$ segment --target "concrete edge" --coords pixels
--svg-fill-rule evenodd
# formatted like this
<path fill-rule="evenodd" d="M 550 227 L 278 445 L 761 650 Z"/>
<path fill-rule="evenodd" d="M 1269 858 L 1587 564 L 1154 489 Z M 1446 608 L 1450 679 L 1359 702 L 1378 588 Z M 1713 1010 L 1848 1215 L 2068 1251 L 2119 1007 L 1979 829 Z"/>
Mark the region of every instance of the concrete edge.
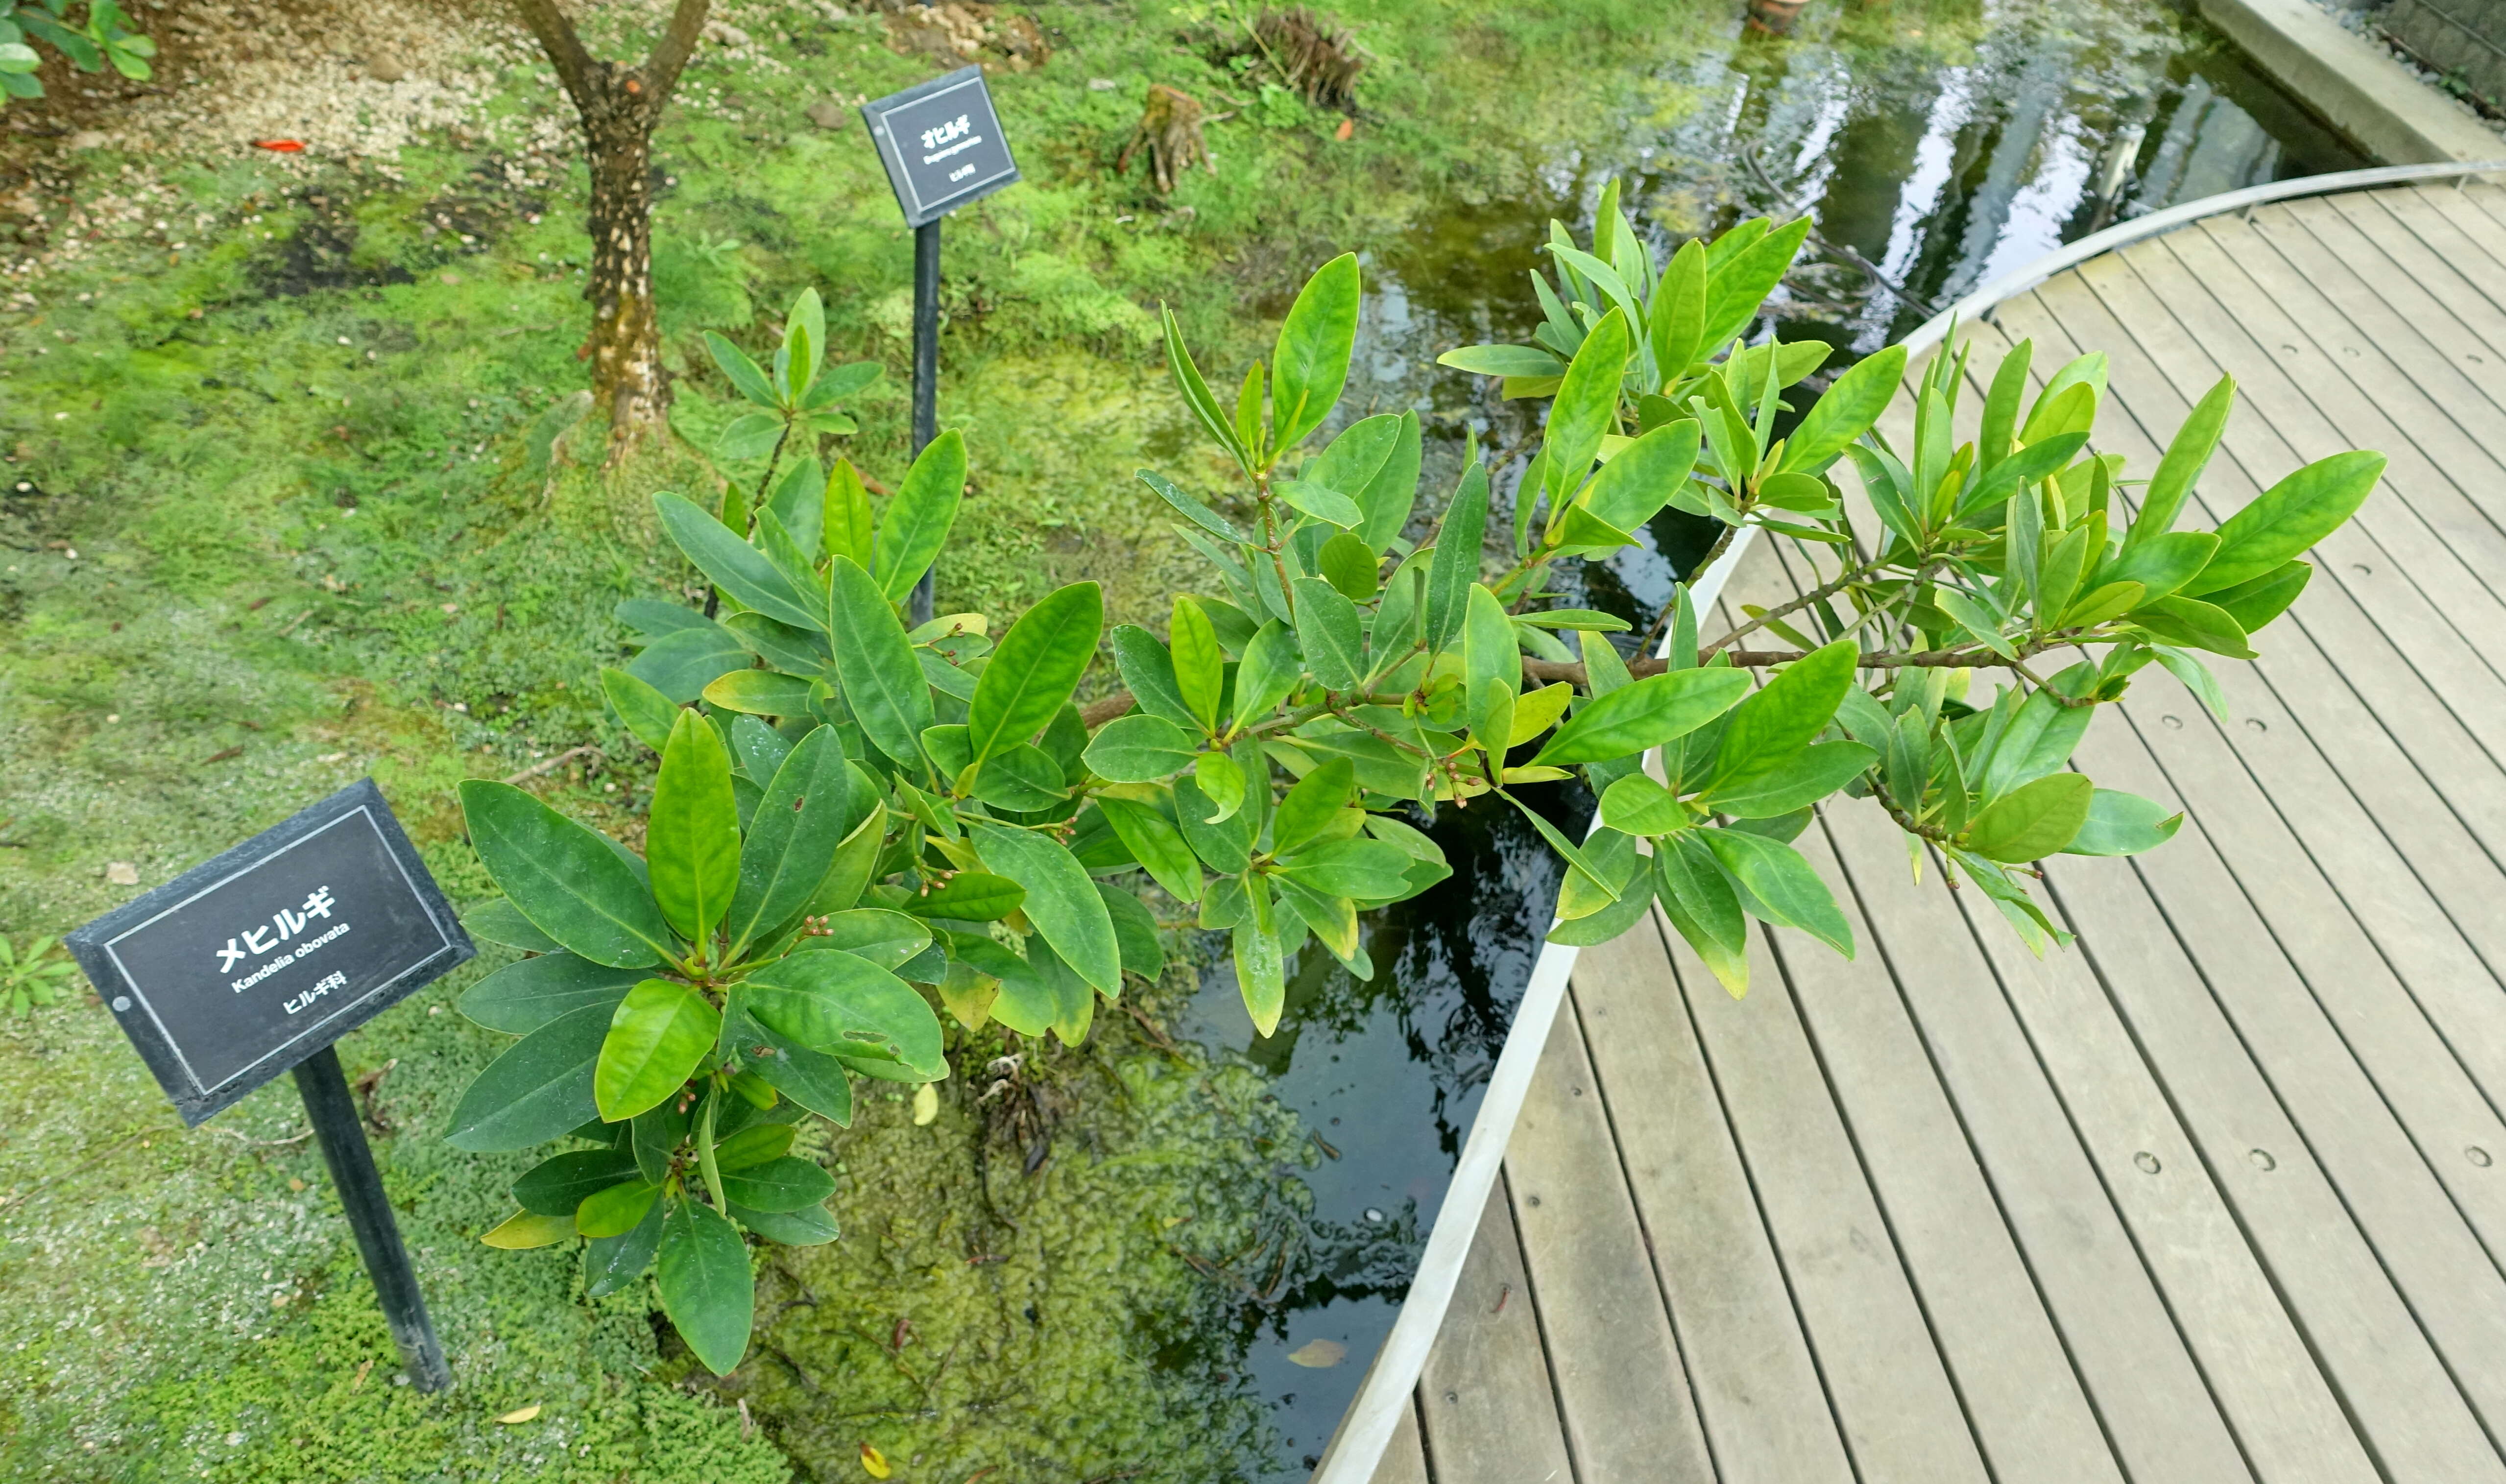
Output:
<path fill-rule="evenodd" d="M 2433 88 L 2375 44 L 2344 28 L 2309 0 L 2198 0 L 2199 12 L 2302 103 L 2369 155 L 2385 163 L 2471 161 L 2506 155 L 2506 141 L 2451 98 Z"/>

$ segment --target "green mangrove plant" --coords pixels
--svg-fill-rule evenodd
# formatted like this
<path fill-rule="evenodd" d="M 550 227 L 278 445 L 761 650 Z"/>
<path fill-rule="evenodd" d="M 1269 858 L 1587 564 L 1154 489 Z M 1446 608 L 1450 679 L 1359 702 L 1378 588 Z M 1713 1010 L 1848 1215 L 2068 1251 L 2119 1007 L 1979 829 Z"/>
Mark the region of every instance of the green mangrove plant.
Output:
<path fill-rule="evenodd" d="M 1797 928 L 1849 955 L 1852 936 L 1827 886 L 1790 842 L 1833 796 L 1867 797 L 1997 901 L 2033 943 L 2058 934 L 2025 890 L 2026 865 L 2056 853 L 2130 854 L 2166 840 L 2179 821 L 2063 766 L 2091 715 L 2154 659 L 2216 697 L 2195 650 L 2237 656 L 2305 583 L 2304 550 L 2356 509 L 2382 461 L 2348 453 L 2297 473 L 2212 532 L 2175 529 L 2228 409 L 2225 384 L 2202 404 L 2146 485 L 2088 446 L 2103 375 L 2094 357 L 2061 370 L 2030 400 L 2023 348 L 1992 376 L 1978 439 L 1952 445 L 1964 359 L 1940 359 L 1915 388 L 1912 444 L 1901 453 L 1875 430 L 1906 372 L 1897 351 L 1860 362 L 1780 434 L 1786 400 L 1825 350 L 1738 339 L 1801 244 L 1804 227 L 1753 222 L 1657 265 L 1608 197 L 1604 252 L 1558 241 L 1539 346 L 1468 348 L 1448 359 L 1551 400 L 1542 443 L 1515 493 L 1511 557 L 1486 559 L 1491 471 L 1474 448 L 1428 540 L 1413 540 L 1422 436 L 1415 412 L 1363 417 L 1310 449 L 1343 395 L 1359 319 L 1360 268 L 1344 255 L 1315 272 L 1229 406 L 1210 389 L 1167 313 L 1168 368 L 1214 454 L 1198 472 L 1137 474 L 1210 568 L 1205 589 L 1173 597 L 1163 633 L 1106 619 L 1095 583 L 1063 585 L 1005 625 L 970 612 L 909 627 L 903 606 L 949 538 L 967 476 L 962 437 L 944 432 L 878 507 L 850 464 L 770 466 L 753 509 L 734 491 L 725 519 L 676 493 L 656 496 L 661 525 L 713 588 L 707 612 L 649 598 L 621 605 L 642 652 L 601 677 L 607 704 L 662 757 L 641 856 L 504 784 L 463 785 L 470 836 L 506 898 L 471 915 L 473 933 L 537 954 L 481 980 L 461 1009 L 519 1038 L 464 1095 L 450 1139 L 480 1152 L 573 1141 L 515 1184 L 521 1211 L 487 1239 L 514 1248 L 584 1238 L 587 1288 L 608 1293 L 653 1268 L 662 1303 L 704 1364 L 727 1371 L 745 1352 L 752 1295 L 741 1229 L 774 1243 L 832 1240 L 828 1177 L 790 1150 L 802 1115 L 849 1120 L 851 1077 L 924 1083 L 947 1076 L 938 1014 L 1080 1042 L 1099 1003 L 1164 966 L 1149 885 L 1227 936 L 1244 1007 L 1265 1035 L 1283 1014 L 1286 966 L 1310 938 L 1357 975 L 1373 976 L 1360 917 L 1450 874 L 1417 819 L 1441 805 L 1518 808 L 1567 865 L 1553 940 L 1601 942 L 1656 904 L 1736 995 L 1747 985 L 1747 920 Z M 1558 563 L 1618 552 L 1665 506 L 1796 542 L 1839 570 L 1808 594 L 1708 641 L 1682 588 L 1661 655 L 1620 653 L 1621 617 L 1553 604 Z M 782 431 L 806 425 L 818 341 L 808 330 L 748 392 Z M 1522 786 L 1573 778 L 1601 801 L 1597 828 L 1572 839 L 1523 801 Z M 1871 515 L 1857 525 L 1837 477 L 1846 464 Z"/>

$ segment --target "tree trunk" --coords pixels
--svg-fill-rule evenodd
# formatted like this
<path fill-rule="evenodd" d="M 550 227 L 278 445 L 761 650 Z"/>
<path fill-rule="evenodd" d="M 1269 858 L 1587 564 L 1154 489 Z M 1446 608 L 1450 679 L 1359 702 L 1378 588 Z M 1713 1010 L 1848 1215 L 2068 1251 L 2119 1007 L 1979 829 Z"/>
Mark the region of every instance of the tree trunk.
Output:
<path fill-rule="evenodd" d="M 591 190 L 589 226 L 592 247 L 587 297 L 594 308 L 589 347 L 594 405 L 609 410 L 614 444 L 624 445 L 662 427 L 670 397 L 661 363 L 661 344 L 651 284 L 650 110 L 626 109 L 595 125 L 587 119 Z"/>
<path fill-rule="evenodd" d="M 610 413 L 612 458 L 664 426 L 669 398 L 651 286 L 651 138 L 661 113 L 702 31 L 711 0 L 680 0 L 643 66 L 630 69 L 592 57 L 555 0 L 515 0 L 516 9 L 539 42 L 577 110 L 586 135 L 591 190 L 589 226 L 592 248 L 586 299 L 593 305 L 593 323 L 582 354 L 591 364 L 594 404 Z"/>

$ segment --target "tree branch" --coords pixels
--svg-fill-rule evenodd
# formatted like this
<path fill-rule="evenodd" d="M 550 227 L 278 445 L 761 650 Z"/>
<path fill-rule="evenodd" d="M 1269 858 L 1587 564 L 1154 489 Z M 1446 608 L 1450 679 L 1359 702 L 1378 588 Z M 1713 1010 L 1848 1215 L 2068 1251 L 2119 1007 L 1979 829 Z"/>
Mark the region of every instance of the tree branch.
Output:
<path fill-rule="evenodd" d="M 1859 656 L 1858 665 L 1861 669 L 1887 670 L 1910 668 L 2007 668 L 2025 673 L 2024 658 L 2060 644 L 2082 642 L 2076 637 L 2031 646 L 2018 658 L 2010 658 L 1981 648 L 1906 652 L 1866 653 Z M 1527 655 L 1521 660 L 1524 678 L 1544 682 L 1566 681 L 1580 688 L 1590 688 L 1583 663 L 1550 661 Z M 1799 650 L 1742 650 L 1724 651 L 1736 668 L 1762 668 L 1792 663 L 1807 656 L 1809 652 Z M 1666 660 L 1644 655 L 1627 665 L 1631 678 L 1640 679 L 1667 671 Z"/>
<path fill-rule="evenodd" d="M 556 71 L 561 84 L 580 112 L 589 115 L 595 106 L 599 92 L 599 63 L 589 53 L 572 22 L 553 0 L 514 0 L 515 7 Z"/>
<path fill-rule="evenodd" d="M 682 71 L 701 38 L 712 0 L 678 0 L 670 20 L 639 72 L 649 94 L 644 101 L 646 108 L 657 108 L 671 95 Z"/>

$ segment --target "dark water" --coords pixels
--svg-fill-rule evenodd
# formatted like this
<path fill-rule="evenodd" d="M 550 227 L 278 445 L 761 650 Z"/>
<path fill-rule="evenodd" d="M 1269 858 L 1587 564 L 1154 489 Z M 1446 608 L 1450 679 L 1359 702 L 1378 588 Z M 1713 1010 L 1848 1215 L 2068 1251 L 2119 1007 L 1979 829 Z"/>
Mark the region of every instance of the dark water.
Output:
<path fill-rule="evenodd" d="M 1525 406 L 1493 401 L 1493 383 L 1434 367 L 1435 356 L 1460 343 L 1527 339 L 1536 316 L 1527 282 L 1555 217 L 1586 244 L 1601 184 L 1622 179 L 1631 218 L 1663 257 L 1688 237 L 1759 214 L 1811 215 L 1817 240 L 1753 334 L 1830 341 L 1833 370 L 1884 345 L 1981 282 L 2091 231 L 2148 211 L 2252 184 L 2369 164 L 2199 23 L 2159 5 L 2058 3 L 1870 7 L 1806 14 L 1796 39 L 1737 36 L 1727 53 L 1649 82 L 1694 104 L 1667 124 L 1647 122 L 1659 106 L 1632 105 L 1610 152 L 1528 162 L 1539 189 L 1516 199 L 1452 207 L 1367 265 L 1369 292 L 1347 415 L 1417 407 L 1429 428 L 1428 489 L 1450 489 L 1469 432 L 1496 450 L 1519 450 L 1532 432 Z M 1359 983 L 1313 946 L 1292 978 L 1287 1014 L 1273 1038 L 1254 1038 L 1221 950 L 1181 1032 L 1270 1073 L 1275 1097 L 1304 1117 L 1325 1157 L 1307 1176 L 1313 1206 L 1270 1299 L 1242 1306 L 1243 1371 L 1272 1406 L 1280 1446 L 1255 1478 L 1293 1480 L 1311 1468 L 1395 1316 L 1547 927 L 1560 870 L 1526 823 L 1490 799 L 1434 822 L 1456 874 L 1432 893 L 1378 914 L 1368 930 L 1377 978 Z M 1584 605 L 1617 613 L 1644 631 L 1708 536 L 1672 512 L 1644 534 L 1645 548 L 1566 577 Z M 1580 830 L 1591 800 L 1558 789 L 1539 802 L 1559 825 Z M 1346 1347 L 1338 1364 L 1307 1368 L 1287 1358 L 1315 1339 Z M 1500 468 L 1499 507 L 1520 466 Z M 1492 518 L 1491 545 L 1512 540 Z"/>

